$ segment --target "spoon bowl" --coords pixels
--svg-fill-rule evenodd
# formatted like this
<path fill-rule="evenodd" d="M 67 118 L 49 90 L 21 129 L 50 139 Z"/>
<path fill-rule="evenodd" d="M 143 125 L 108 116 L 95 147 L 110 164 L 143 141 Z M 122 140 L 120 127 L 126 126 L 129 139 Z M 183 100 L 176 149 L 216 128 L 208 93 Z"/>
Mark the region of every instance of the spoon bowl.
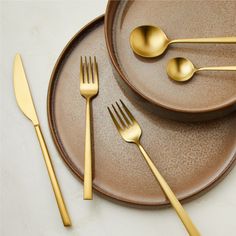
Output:
<path fill-rule="evenodd" d="M 163 31 L 159 28 L 154 26 L 144 25 L 136 28 L 131 32 L 130 37 L 130 43 L 131 47 L 136 54 L 143 57 L 152 58 L 160 55 L 165 51 L 169 44 L 169 40 Z"/>
<path fill-rule="evenodd" d="M 169 77 L 173 80 L 180 82 L 183 82 L 188 80 L 192 78 L 193 74 L 196 72 L 196 68 L 194 66 L 191 61 L 185 58 L 180 58 L 174 58 L 170 59 L 167 65 L 167 73 Z"/>

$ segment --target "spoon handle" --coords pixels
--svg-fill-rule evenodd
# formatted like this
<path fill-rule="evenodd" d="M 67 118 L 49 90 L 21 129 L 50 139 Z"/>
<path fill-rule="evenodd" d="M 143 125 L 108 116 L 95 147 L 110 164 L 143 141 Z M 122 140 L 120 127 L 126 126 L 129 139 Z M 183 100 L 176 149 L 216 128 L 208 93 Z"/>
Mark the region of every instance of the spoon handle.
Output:
<path fill-rule="evenodd" d="M 206 67 L 198 68 L 197 71 L 236 71 L 236 66 L 221 66 L 217 67 Z"/>
<path fill-rule="evenodd" d="M 170 44 L 175 43 L 227 43 L 225 44 L 232 43 L 236 43 L 236 37 L 217 37 L 215 38 L 200 38 L 184 39 L 180 39 L 172 40 L 168 43 Z"/>

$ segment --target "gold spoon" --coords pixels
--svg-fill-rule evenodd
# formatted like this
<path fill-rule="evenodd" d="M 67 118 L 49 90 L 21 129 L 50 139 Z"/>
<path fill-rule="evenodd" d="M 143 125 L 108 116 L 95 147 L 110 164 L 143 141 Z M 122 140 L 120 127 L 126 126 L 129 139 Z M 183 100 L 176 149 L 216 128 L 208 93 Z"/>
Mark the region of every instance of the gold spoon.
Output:
<path fill-rule="evenodd" d="M 203 38 L 183 39 L 169 40 L 165 34 L 160 28 L 153 26 L 148 25 L 144 25 L 136 28 L 131 32 L 130 37 L 130 44 L 134 52 L 139 55 L 143 57 L 151 58 L 156 57 L 162 54 L 170 44 L 177 43 L 236 43 L 236 37 L 229 37 L 207 38 Z"/>
<path fill-rule="evenodd" d="M 179 58 L 181 57 L 177 58 L 174 58 L 170 59 L 167 65 L 167 73 L 169 77 L 173 80 L 180 82 L 183 82 L 188 80 L 191 79 L 194 74 L 195 73 L 201 71 L 236 71 L 236 66 L 228 66 L 212 67 L 208 67 L 196 68 L 191 61 L 185 58 Z"/>

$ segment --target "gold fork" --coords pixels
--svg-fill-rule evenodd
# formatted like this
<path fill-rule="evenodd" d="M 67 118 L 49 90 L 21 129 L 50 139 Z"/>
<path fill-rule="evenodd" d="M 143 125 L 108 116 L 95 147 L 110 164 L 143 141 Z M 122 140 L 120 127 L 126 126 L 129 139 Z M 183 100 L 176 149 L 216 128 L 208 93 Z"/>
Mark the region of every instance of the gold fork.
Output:
<path fill-rule="evenodd" d="M 94 57 L 94 60 L 92 64 L 91 57 L 89 57 L 89 63 L 87 63 L 87 59 L 85 56 L 85 62 L 83 62 L 83 58 L 81 56 L 80 61 L 80 92 L 82 96 L 86 99 L 86 122 L 85 145 L 85 153 L 84 176 L 84 199 L 87 200 L 91 200 L 92 198 L 92 162 L 91 139 L 91 125 L 90 127 L 91 119 L 90 111 L 91 99 L 93 98 L 97 95 L 98 91 L 98 70 L 96 61 L 96 57 Z"/>
<path fill-rule="evenodd" d="M 190 236 L 201 236 L 197 229 L 192 222 L 189 216 L 182 206 L 169 186 L 155 166 L 151 159 L 140 143 L 140 139 L 142 132 L 141 128 L 137 121 L 136 121 L 134 117 L 122 101 L 120 100 L 122 107 L 116 101 L 117 110 L 113 104 L 112 107 L 114 111 L 113 113 L 109 107 L 107 107 L 111 117 L 118 131 L 123 139 L 127 142 L 136 144 L 140 150 L 143 155 L 146 162 L 154 175 L 156 179 L 159 183 L 163 191 L 183 223 Z M 113 114 L 115 111 L 115 115 Z"/>

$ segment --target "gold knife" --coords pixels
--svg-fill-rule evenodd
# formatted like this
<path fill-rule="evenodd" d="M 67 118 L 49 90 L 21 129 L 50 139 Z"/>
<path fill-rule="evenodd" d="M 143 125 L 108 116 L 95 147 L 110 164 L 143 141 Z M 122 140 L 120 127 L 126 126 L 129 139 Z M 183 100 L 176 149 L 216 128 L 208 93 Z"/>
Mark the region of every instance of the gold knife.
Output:
<path fill-rule="evenodd" d="M 59 209 L 62 219 L 64 226 L 71 226 L 70 218 L 66 208 L 60 188 L 55 174 L 49 153 L 42 133 L 34 105 L 29 86 L 26 77 L 21 59 L 20 54 L 16 54 L 14 62 L 13 76 L 14 78 L 14 87 L 16 99 L 19 106 L 24 115 L 31 120 L 34 126 L 41 148 L 49 175 L 53 189 Z"/>

